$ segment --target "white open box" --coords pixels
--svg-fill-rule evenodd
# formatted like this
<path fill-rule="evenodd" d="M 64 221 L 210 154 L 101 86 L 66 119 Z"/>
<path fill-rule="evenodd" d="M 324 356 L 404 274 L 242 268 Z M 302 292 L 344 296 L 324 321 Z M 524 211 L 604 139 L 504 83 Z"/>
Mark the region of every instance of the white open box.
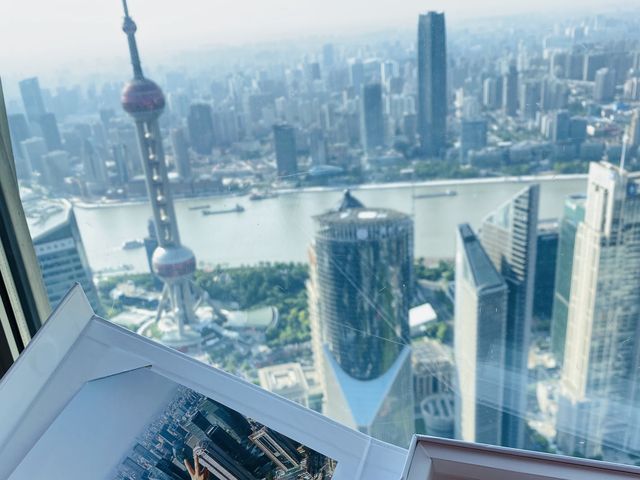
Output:
<path fill-rule="evenodd" d="M 75 287 L 67 295 L 0 383 L 0 479 L 21 480 L 41 478 L 90 479 L 114 478 L 95 468 L 82 470 L 72 461 L 67 474 L 54 473 L 62 463 L 81 458 L 78 465 L 88 461 L 72 450 L 81 449 L 95 456 L 92 465 L 103 465 L 106 459 L 114 463 L 122 459 L 108 459 L 113 453 L 98 437 L 107 435 L 117 439 L 109 445 L 126 446 L 136 439 L 122 426 L 118 412 L 131 409 L 141 402 L 141 393 L 130 394 L 126 391 L 108 404 L 95 395 L 95 385 L 106 385 L 121 374 L 139 378 L 138 371 L 166 382 L 174 382 L 237 412 L 336 462 L 333 478 L 340 480 L 367 479 L 396 479 L 400 477 L 406 457 L 406 450 L 380 442 L 234 376 L 214 368 L 95 316 L 80 287 Z M 65 419 L 88 390 L 86 386 L 93 388 L 93 400 L 82 407 L 97 410 L 74 417 L 88 419 L 82 424 L 65 425 Z M 94 441 L 102 447 L 88 450 L 84 443 Z M 128 432 L 119 439 L 117 429 Z M 135 390 L 143 384 L 134 383 Z M 112 397 L 113 392 L 102 390 Z"/>
<path fill-rule="evenodd" d="M 640 478 L 640 468 L 535 452 L 523 451 L 502 447 L 468 443 L 459 441 L 425 436 L 414 436 L 410 449 L 402 480 L 616 480 Z"/>

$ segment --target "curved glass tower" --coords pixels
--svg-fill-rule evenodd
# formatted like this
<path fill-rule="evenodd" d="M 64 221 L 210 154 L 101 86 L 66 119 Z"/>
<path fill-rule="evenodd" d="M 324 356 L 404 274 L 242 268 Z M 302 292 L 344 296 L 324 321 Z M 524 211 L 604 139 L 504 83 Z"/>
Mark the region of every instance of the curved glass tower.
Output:
<path fill-rule="evenodd" d="M 311 278 L 308 289 L 315 363 L 323 380 L 325 395 L 324 414 L 385 441 L 405 446 L 413 431 L 413 397 L 407 399 L 407 392 L 411 391 L 411 370 L 408 315 L 412 295 L 413 275 L 413 222 L 409 216 L 389 209 L 367 208 L 347 191 L 337 209 L 316 217 L 317 229 L 314 246 L 310 250 Z"/>

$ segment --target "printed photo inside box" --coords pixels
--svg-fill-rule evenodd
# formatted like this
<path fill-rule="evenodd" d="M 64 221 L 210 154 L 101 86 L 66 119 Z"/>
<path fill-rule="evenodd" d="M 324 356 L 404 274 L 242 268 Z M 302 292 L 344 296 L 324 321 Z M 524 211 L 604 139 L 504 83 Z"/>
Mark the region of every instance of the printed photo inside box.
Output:
<path fill-rule="evenodd" d="M 9 480 L 28 480 L 44 477 L 71 480 L 86 480 L 90 471 L 90 478 L 109 479 L 167 478 L 188 480 L 206 478 L 243 479 L 299 478 L 325 480 L 333 478 L 336 461 L 215 401 L 163 377 L 145 368 L 87 382 L 37 442 L 11 476 Z"/>

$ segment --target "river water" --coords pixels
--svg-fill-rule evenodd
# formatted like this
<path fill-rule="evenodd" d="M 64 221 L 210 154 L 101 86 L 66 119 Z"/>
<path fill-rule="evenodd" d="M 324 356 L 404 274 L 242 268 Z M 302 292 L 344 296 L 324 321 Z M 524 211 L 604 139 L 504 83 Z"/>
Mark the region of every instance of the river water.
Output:
<path fill-rule="evenodd" d="M 176 200 L 176 209 L 182 242 L 193 250 L 200 264 L 252 265 L 265 261 L 289 261 L 306 262 L 308 246 L 313 238 L 314 227 L 313 216 L 335 207 L 343 191 L 335 189 L 311 189 L 282 194 L 275 198 L 258 201 L 249 201 L 248 197 L 225 197 L 182 199 Z M 462 222 L 468 222 L 476 229 L 484 217 L 531 182 L 529 178 L 489 181 L 434 182 L 430 184 L 363 186 L 351 190 L 366 206 L 391 208 L 413 215 L 415 223 L 415 255 L 430 258 L 453 257 L 455 249 L 455 226 Z M 130 265 L 135 272 L 148 272 L 144 249 L 122 251 L 121 246 L 127 240 L 145 237 L 151 208 L 144 202 L 97 207 L 75 206 L 75 212 L 90 265 L 95 272 L 121 265 Z M 562 212 L 564 199 L 568 194 L 585 193 L 587 178 L 573 176 L 536 179 L 541 186 L 540 218 L 558 217 Z M 192 206 L 209 205 L 212 210 L 232 208 L 237 203 L 245 208 L 244 212 L 205 216 L 199 210 L 188 210 Z M 447 189 L 455 190 L 458 195 L 414 200 L 414 195 L 443 191 Z"/>

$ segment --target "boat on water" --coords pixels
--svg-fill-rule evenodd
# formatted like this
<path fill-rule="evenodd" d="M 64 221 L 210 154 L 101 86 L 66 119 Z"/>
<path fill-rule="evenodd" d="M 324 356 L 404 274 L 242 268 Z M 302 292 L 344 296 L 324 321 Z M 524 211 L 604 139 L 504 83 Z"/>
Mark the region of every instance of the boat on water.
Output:
<path fill-rule="evenodd" d="M 228 213 L 240 213 L 245 211 L 245 209 L 242 205 L 236 204 L 233 208 L 217 210 L 202 210 L 202 214 L 206 216 L 211 215 L 223 214 Z"/>
<path fill-rule="evenodd" d="M 144 246 L 144 241 L 139 239 L 132 239 L 134 240 L 129 240 L 124 242 L 121 247 L 124 250 L 131 250 L 140 248 Z"/>
<path fill-rule="evenodd" d="M 201 205 L 188 207 L 188 210 L 192 210 L 193 211 L 198 210 L 202 210 L 210 208 L 210 205 L 208 204 L 206 205 Z"/>
<path fill-rule="evenodd" d="M 439 192 L 435 192 L 415 195 L 412 197 L 416 199 L 435 198 L 440 197 L 455 196 L 457 195 L 457 191 L 448 189 L 447 190 Z"/>
<path fill-rule="evenodd" d="M 249 196 L 249 200 L 254 201 L 258 201 L 278 197 L 278 194 L 275 192 L 265 191 L 261 191 L 253 190 Z"/>

